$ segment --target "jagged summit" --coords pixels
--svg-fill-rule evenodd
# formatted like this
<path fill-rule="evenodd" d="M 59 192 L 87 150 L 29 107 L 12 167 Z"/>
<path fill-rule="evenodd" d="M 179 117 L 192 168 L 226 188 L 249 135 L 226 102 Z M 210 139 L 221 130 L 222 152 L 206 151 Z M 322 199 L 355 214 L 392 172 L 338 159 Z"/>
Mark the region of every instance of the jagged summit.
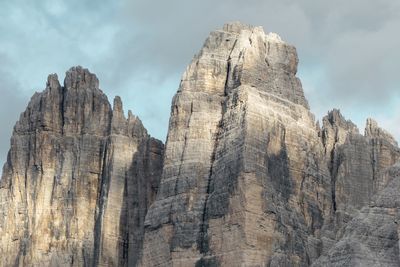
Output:
<path fill-rule="evenodd" d="M 235 22 L 231 22 L 224 24 L 222 30 L 226 32 L 239 34 L 243 31 L 249 31 L 253 32 L 256 31 L 263 32 L 265 36 L 268 41 L 273 41 L 277 42 L 284 43 L 280 36 L 276 33 L 271 32 L 267 34 L 266 35 L 262 26 L 255 26 L 248 24 L 243 23 L 239 21 L 233 21 Z"/>
<path fill-rule="evenodd" d="M 308 266 L 333 245 L 344 227 L 371 198 L 377 190 L 387 185 L 387 179 L 381 177 L 381 172 L 400 159 L 400 152 L 382 136 L 373 137 L 361 135 L 355 124 L 343 117 L 339 110 L 331 110 L 323 120 L 322 130 L 315 126 L 314 118 L 310 111 L 299 80 L 296 76 L 298 60 L 295 48 L 281 40 L 279 36 L 272 33 L 266 34 L 262 28 L 236 22 L 225 24 L 222 29 L 211 32 L 204 44 L 185 71 L 178 91 L 173 100 L 160 187 L 155 201 L 148 211 L 145 222 L 145 235 L 140 266 Z M 370 132 L 377 132 L 373 124 Z"/>
<path fill-rule="evenodd" d="M 82 66 L 74 66 L 67 70 L 66 72 L 63 87 L 68 90 L 72 88 L 79 89 L 99 89 L 99 81 L 96 75 L 90 72 L 87 68 L 83 68 Z M 60 87 L 60 83 L 57 74 L 49 74 L 47 80 L 46 86 L 51 88 L 55 88 Z"/>
<path fill-rule="evenodd" d="M 323 124 L 327 129 L 328 125 L 328 124 L 332 127 L 339 127 L 344 129 L 347 131 L 355 133 L 359 133 L 359 130 L 355 124 L 350 120 L 346 120 L 342 114 L 339 109 L 334 109 L 330 111 L 329 111 L 327 115 L 323 118 Z"/>
<path fill-rule="evenodd" d="M 86 89 L 88 88 L 99 89 L 99 81 L 95 74 L 93 74 L 87 69 L 80 66 L 74 66 L 76 67 L 72 67 L 66 72 L 66 76 L 64 82 L 64 87 L 68 89 L 71 88 L 75 88 Z"/>
<path fill-rule="evenodd" d="M 140 120 L 129 111 L 126 119 L 121 98 L 116 96 L 112 106 L 100 88 L 97 77 L 88 70 L 78 66 L 68 70 L 62 86 L 55 74 L 49 75 L 45 91 L 35 94 L 17 123 L 11 139 L 11 146 L 0 184 L 0 266 L 197 266 L 332 266 L 400 266 L 399 243 L 400 231 L 396 222 L 400 218 L 399 171 L 400 150 L 392 137 L 372 120 L 368 118 L 364 135 L 335 108 L 323 118 L 323 127 L 317 127 L 296 74 L 298 61 L 295 48 L 273 33 L 266 34 L 262 28 L 234 22 L 212 32 L 183 75 L 179 89 L 173 99 L 166 146 L 148 135 Z"/>
<path fill-rule="evenodd" d="M 152 203 L 160 180 L 163 150 L 162 142 L 150 137 L 139 119 L 130 112 L 127 120 L 123 114 L 122 100 L 116 96 L 113 110 L 104 92 L 100 91 L 97 77 L 86 69 L 79 66 L 66 71 L 64 86 L 60 85 L 56 74 L 49 74 L 45 90 L 34 95 L 16 125 L 11 140 L 11 146 L 0 183 L 0 266 L 136 266 L 143 237 L 143 223 L 148 206 Z"/>
<path fill-rule="evenodd" d="M 384 139 L 393 145 L 396 146 L 398 145 L 396 140 L 395 139 L 390 133 L 383 129 L 379 127 L 377 122 L 373 119 L 372 118 L 368 118 L 366 121 L 365 132 L 365 136 L 372 137 L 376 137 Z"/>
<path fill-rule="evenodd" d="M 261 27 L 256 27 L 237 22 L 225 24 L 222 31 L 218 30 L 211 32 L 199 53 L 193 60 L 183 76 L 180 90 L 197 90 L 207 92 L 213 92 L 220 95 L 229 94 L 232 90 L 241 86 L 248 86 L 253 87 L 261 92 L 269 94 L 276 97 L 278 101 L 288 101 L 294 104 L 300 105 L 309 110 L 308 103 L 304 96 L 300 80 L 296 77 L 298 61 L 296 49 L 292 46 L 283 42 L 277 34 L 271 33 L 267 35 Z"/>
<path fill-rule="evenodd" d="M 61 86 L 57 74 L 50 74 L 47 79 L 45 91 L 34 94 L 27 108 L 20 118 L 15 127 L 15 131 L 20 132 L 40 130 L 44 129 L 50 131 L 61 133 L 67 135 L 79 133 L 84 134 L 97 134 L 106 137 L 109 133 L 109 125 L 111 117 L 111 106 L 106 95 L 99 89 L 99 82 L 96 76 L 87 69 L 77 66 L 69 69 L 66 73 L 63 86 Z"/>
<path fill-rule="evenodd" d="M 227 32 L 240 34 L 241 31 L 246 30 L 252 31 L 252 30 L 256 27 L 249 24 L 246 24 L 239 21 L 232 21 L 234 22 L 229 22 L 224 24 L 222 28 L 222 30 Z"/>

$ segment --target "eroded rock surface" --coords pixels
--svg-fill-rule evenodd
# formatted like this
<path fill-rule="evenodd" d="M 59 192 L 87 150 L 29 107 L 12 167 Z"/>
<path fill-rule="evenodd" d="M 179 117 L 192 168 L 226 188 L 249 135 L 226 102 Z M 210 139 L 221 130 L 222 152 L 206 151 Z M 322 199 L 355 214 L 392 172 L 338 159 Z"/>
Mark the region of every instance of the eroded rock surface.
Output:
<path fill-rule="evenodd" d="M 358 267 L 367 266 L 384 266 L 391 267 L 400 266 L 399 240 L 400 206 L 400 169 L 399 165 L 394 165 L 381 174 L 388 180 L 386 185 L 378 194 L 373 197 L 370 203 L 366 207 L 362 208 L 358 215 L 346 225 L 343 235 L 334 246 L 316 261 L 312 266 L 347 267 L 354 266 Z"/>
<path fill-rule="evenodd" d="M 27 108 L 15 126 L 7 162 L 4 166 L 0 189 L 0 266 L 122 266 L 135 265 L 142 241 L 144 217 L 148 207 L 155 197 L 158 186 L 162 162 L 163 144 L 159 141 L 149 137 L 140 120 L 130 113 L 127 120 L 124 116 L 120 99 L 116 98 L 113 109 L 100 89 L 97 77 L 81 67 L 74 67 L 67 72 L 63 87 L 59 83 L 56 75 L 50 75 L 44 91 L 33 96 Z"/>
<path fill-rule="evenodd" d="M 165 155 L 164 167 L 159 193 L 146 218 L 146 230 L 142 261 L 143 266 L 159 265 L 164 266 L 228 266 L 279 265 L 304 266 L 310 263 L 312 257 L 318 257 L 319 237 L 325 218 L 331 218 L 331 182 L 318 131 L 296 74 L 298 61 L 295 48 L 285 43 L 275 34 L 265 34 L 262 28 L 235 23 L 226 25 L 223 29 L 211 33 L 199 54 L 195 57 L 183 76 L 180 88 L 174 98 Z"/>
<path fill-rule="evenodd" d="M 298 61 L 296 49 L 273 33 L 266 34 L 262 28 L 231 22 L 210 35 L 183 75 L 179 89 L 173 100 L 166 146 L 149 136 L 138 118 L 130 113 L 125 118 L 120 97 L 115 98 L 113 109 L 99 88 L 97 77 L 80 67 L 68 70 L 63 87 L 54 75 L 49 76 L 46 90 L 34 96 L 15 127 L 10 150 L 0 187 L 0 265 L 9 266 L 316 266 L 399 266 L 398 231 L 398 196 L 400 151 L 395 140 L 372 119 L 368 119 L 363 134 L 335 108 L 322 119 L 322 128 L 315 121 L 303 92 L 300 80 L 296 76 Z"/>
<path fill-rule="evenodd" d="M 400 156 L 396 141 L 372 120 L 368 120 L 365 135 L 361 135 L 354 124 L 344 119 L 338 110 L 334 110 L 324 118 L 322 130 L 315 122 L 296 74 L 298 61 L 295 48 L 287 44 L 276 34 L 265 34 L 261 28 L 233 22 L 210 34 L 199 54 L 195 57 L 183 76 L 180 87 L 173 101 L 160 190 L 146 217 L 145 224 L 145 238 L 141 262 L 142 266 L 309 266 L 323 253 L 329 250 L 342 235 L 345 224 L 357 215 L 359 209 L 368 204 L 375 192 L 387 182 L 379 173 L 396 162 Z"/>
<path fill-rule="evenodd" d="M 335 213 L 336 228 L 341 228 L 355 216 L 359 209 L 368 204 L 374 194 L 380 189 L 385 186 L 387 182 L 380 172 L 384 171 L 389 167 L 396 163 L 400 158 L 400 152 L 396 142 L 390 134 L 378 127 L 377 123 L 371 119 L 367 120 L 364 136 L 360 134 L 358 129 L 351 121 L 345 120 L 338 110 L 332 110 L 323 120 L 323 127 L 321 135 L 332 179 L 332 188 L 333 206 Z"/>

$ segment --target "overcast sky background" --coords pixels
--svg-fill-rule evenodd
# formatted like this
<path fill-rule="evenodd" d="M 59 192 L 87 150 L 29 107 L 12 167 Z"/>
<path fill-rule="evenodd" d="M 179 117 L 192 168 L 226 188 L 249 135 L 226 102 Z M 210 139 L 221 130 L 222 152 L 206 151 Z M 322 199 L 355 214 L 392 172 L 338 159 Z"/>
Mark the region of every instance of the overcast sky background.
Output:
<path fill-rule="evenodd" d="M 218 0 L 187 1 L 117 0 L 113 1 L 93 0 L 16 0 L 12 1 L 0 0 L 0 161 L 5 161 L 13 126 L 35 91 L 43 91 L 48 73 L 57 73 L 62 82 L 66 70 L 75 65 L 82 65 L 98 76 L 102 90 L 108 95 L 111 101 L 116 94 L 122 96 L 125 111 L 130 109 L 141 118 L 150 134 L 165 141 L 167 130 L 171 100 L 178 87 L 183 70 L 202 45 L 209 32 L 222 26 L 225 22 L 238 20 L 250 24 L 263 26 L 266 32 L 277 32 L 286 41 L 296 46 L 300 58 L 299 73 L 311 109 L 319 119 L 331 108 L 340 108 L 345 117 L 356 123 L 363 133 L 366 117 L 373 117 L 399 140 L 400 131 L 400 1 L 392 0 L 369 1 L 361 0 L 316 1 L 306 0 Z"/>

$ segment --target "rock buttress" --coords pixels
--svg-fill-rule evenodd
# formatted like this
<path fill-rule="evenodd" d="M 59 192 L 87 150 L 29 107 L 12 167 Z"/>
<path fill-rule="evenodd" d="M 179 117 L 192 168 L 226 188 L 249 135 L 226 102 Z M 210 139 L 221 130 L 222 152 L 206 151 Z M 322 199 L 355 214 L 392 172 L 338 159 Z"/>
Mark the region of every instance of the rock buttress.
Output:
<path fill-rule="evenodd" d="M 319 235 L 325 219 L 331 214 L 330 178 L 318 132 L 304 96 L 299 79 L 295 76 L 298 62 L 295 48 L 283 42 L 275 33 L 266 35 L 261 28 L 234 23 L 225 25 L 223 30 L 212 32 L 200 52 L 193 60 L 183 76 L 180 87 L 173 101 L 160 190 L 146 217 L 145 226 L 145 238 L 141 262 L 141 266 L 232 266 L 253 265 L 306 266 L 319 255 Z"/>
<path fill-rule="evenodd" d="M 339 238 L 343 229 L 350 220 L 357 214 L 360 209 L 368 204 L 373 196 L 380 190 L 386 186 L 388 182 L 382 174 L 388 168 L 400 160 L 400 151 L 396 142 L 391 135 L 384 130 L 380 128 L 374 120 L 368 118 L 363 136 L 352 122 L 345 119 L 342 115 L 339 110 L 331 110 L 323 120 L 323 124 L 321 135 L 332 179 L 332 191 L 333 207 L 335 222 L 334 230 Z"/>
<path fill-rule="evenodd" d="M 384 187 L 378 189 L 378 193 L 372 197 L 370 202 L 361 209 L 347 224 L 341 236 L 334 245 L 321 256 L 312 266 L 334 267 L 367 266 L 381 266 L 394 267 L 400 265 L 399 241 L 400 233 L 399 223 L 400 217 L 400 169 L 398 164 L 395 164 L 380 173 L 382 179 L 387 181 Z"/>
<path fill-rule="evenodd" d="M 130 114 L 127 120 L 123 117 L 121 102 L 117 100 L 112 110 L 107 98 L 100 89 L 97 77 L 81 67 L 74 67 L 67 72 L 63 87 L 59 83 L 56 75 L 50 75 L 45 90 L 33 96 L 26 110 L 21 116 L 15 127 L 11 141 L 11 146 L 0 183 L 0 201 L 2 217 L 0 215 L 0 266 L 123 266 L 135 264 L 143 233 L 143 222 L 147 208 L 154 198 L 161 170 L 163 147 L 162 143 L 148 136 L 139 119 Z"/>

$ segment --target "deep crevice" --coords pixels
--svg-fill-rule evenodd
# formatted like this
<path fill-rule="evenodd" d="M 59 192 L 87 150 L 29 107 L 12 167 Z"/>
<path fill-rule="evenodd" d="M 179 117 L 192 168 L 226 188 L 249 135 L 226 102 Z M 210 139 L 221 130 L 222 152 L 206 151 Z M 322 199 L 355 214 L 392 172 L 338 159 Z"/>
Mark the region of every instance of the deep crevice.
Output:
<path fill-rule="evenodd" d="M 60 109 L 61 119 L 61 134 L 64 135 L 65 117 L 65 97 L 66 89 L 64 87 L 60 87 L 61 93 L 60 91 L 61 96 L 60 105 L 59 104 Z"/>
<path fill-rule="evenodd" d="M 211 193 L 211 182 L 214 171 L 214 166 L 216 158 L 217 151 L 219 144 L 221 133 L 223 126 L 223 122 L 227 107 L 226 106 L 227 95 L 230 93 L 228 92 L 229 86 L 229 80 L 231 72 L 231 55 L 237 43 L 237 38 L 232 47 L 231 51 L 227 60 L 227 71 L 224 86 L 224 94 L 225 98 L 223 102 L 221 102 L 221 118 L 218 123 L 217 128 L 215 134 L 215 140 L 213 149 L 210 160 L 210 166 L 209 173 L 207 179 L 206 195 L 203 206 L 203 211 L 201 220 L 200 224 L 200 230 L 198 238 L 198 249 L 203 256 L 196 262 L 196 266 L 204 266 L 205 259 L 204 258 L 209 251 L 208 228 L 209 227 L 207 217 L 207 208 L 209 197 Z"/>
<path fill-rule="evenodd" d="M 93 267 L 99 266 L 98 265 L 100 257 L 100 250 L 102 246 L 102 238 L 101 236 L 103 220 L 103 215 L 105 208 L 105 201 L 108 197 L 109 181 L 109 171 L 107 167 L 106 168 L 107 162 L 107 158 L 108 150 L 107 148 L 109 140 L 107 140 L 104 145 L 103 156 L 102 172 L 102 176 L 100 180 L 99 189 L 99 194 L 98 201 L 96 207 L 95 218 L 94 233 L 93 256 Z"/>
<path fill-rule="evenodd" d="M 338 136 L 338 132 L 336 129 L 335 134 L 335 140 L 331 151 L 330 152 L 330 164 L 329 169 L 331 176 L 331 194 L 333 209 L 333 210 L 335 214 L 337 209 L 336 196 L 336 183 L 338 168 L 340 164 L 339 162 L 335 162 L 335 161 L 340 159 L 337 156 L 336 150 L 338 149 L 338 141 L 339 143 Z"/>
<path fill-rule="evenodd" d="M 181 176 L 181 172 L 184 159 L 187 146 L 188 134 L 188 130 L 187 130 L 184 137 L 184 143 L 182 151 L 180 158 L 180 163 L 176 180 L 175 179 L 174 192 L 174 196 L 176 196 L 177 195 L 178 181 Z M 187 128 L 191 127 L 190 126 L 191 120 L 193 113 L 193 102 L 191 102 L 190 110 L 190 114 L 188 119 Z M 172 216 L 171 212 L 172 210 L 173 202 L 171 202 L 170 206 L 169 219 L 170 223 L 172 220 Z"/>

